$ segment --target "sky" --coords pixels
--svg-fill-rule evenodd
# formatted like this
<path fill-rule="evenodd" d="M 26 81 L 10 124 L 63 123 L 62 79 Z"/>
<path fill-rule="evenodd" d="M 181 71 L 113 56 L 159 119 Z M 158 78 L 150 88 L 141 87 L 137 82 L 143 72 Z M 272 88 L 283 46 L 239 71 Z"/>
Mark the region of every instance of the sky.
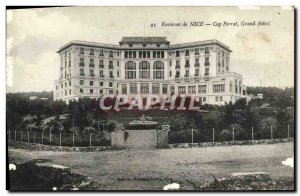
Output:
<path fill-rule="evenodd" d="M 61 8 L 45 8 L 8 10 L 6 14 L 7 18 L 7 55 L 6 76 L 7 92 L 50 91 L 54 89 L 54 82 L 59 76 L 59 58 L 56 52 L 61 46 L 72 40 L 78 40 L 112 44 L 117 44 L 123 36 L 166 36 L 169 41 L 174 44 L 215 39 L 229 46 L 232 51 L 231 56 L 231 71 L 239 73 L 243 76 L 244 84 L 248 86 L 263 86 L 290 87 L 294 85 L 294 13 L 291 7 L 160 7 L 65 7 Z M 162 22 L 172 23 L 185 22 L 190 23 L 196 21 L 212 24 L 195 27 L 161 27 Z M 237 22 L 240 26 L 213 26 L 214 22 L 223 24 L 225 22 L 232 23 Z M 267 21 L 269 26 L 257 26 L 259 21 Z M 255 21 L 255 26 L 242 26 L 241 23 L 247 23 Z M 155 23 L 155 27 L 150 26 Z"/>

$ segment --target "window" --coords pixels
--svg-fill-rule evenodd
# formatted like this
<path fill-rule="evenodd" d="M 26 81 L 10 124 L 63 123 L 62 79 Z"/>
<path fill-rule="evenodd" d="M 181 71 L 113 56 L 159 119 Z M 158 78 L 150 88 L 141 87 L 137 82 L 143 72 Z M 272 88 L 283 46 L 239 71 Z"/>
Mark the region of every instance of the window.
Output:
<path fill-rule="evenodd" d="M 209 76 L 209 68 L 205 68 L 205 73 L 204 74 L 205 76 Z"/>
<path fill-rule="evenodd" d="M 164 79 L 164 63 L 161 61 L 156 61 L 155 63 L 154 61 L 153 68 L 153 78 L 156 79 Z"/>
<path fill-rule="evenodd" d="M 71 81 L 69 81 L 69 86 L 71 86 Z"/>
<path fill-rule="evenodd" d="M 69 94 L 71 95 L 71 91 L 72 92 L 70 88 L 69 90 Z"/>
<path fill-rule="evenodd" d="M 216 102 L 218 102 L 218 96 L 216 96 L 215 99 Z"/>
<path fill-rule="evenodd" d="M 150 78 L 150 63 L 146 61 L 143 61 L 139 63 L 139 78 Z"/>
<path fill-rule="evenodd" d="M 200 58 L 196 58 L 195 61 L 195 67 L 199 67 L 200 66 L 199 59 Z"/>
<path fill-rule="evenodd" d="M 94 70 L 95 69 L 90 69 L 90 77 L 95 77 Z"/>
<path fill-rule="evenodd" d="M 90 86 L 93 86 L 93 81 L 90 81 Z"/>
<path fill-rule="evenodd" d="M 84 48 L 80 48 L 79 54 L 84 54 Z"/>
<path fill-rule="evenodd" d="M 83 93 L 83 89 L 81 87 L 80 89 L 80 93 Z"/>
<path fill-rule="evenodd" d="M 206 97 L 203 97 L 202 100 L 204 102 L 206 102 Z"/>
<path fill-rule="evenodd" d="M 127 84 L 122 84 L 122 94 L 127 94 Z"/>
<path fill-rule="evenodd" d="M 153 58 L 164 58 L 164 51 L 153 51 Z"/>
<path fill-rule="evenodd" d="M 103 82 L 99 82 L 99 86 L 103 87 L 101 86 L 103 86 Z"/>
<path fill-rule="evenodd" d="M 102 77 L 104 77 L 104 73 L 103 75 L 104 71 L 102 70 L 99 71 L 99 76 Z"/>
<path fill-rule="evenodd" d="M 102 89 L 98 91 L 100 92 L 98 93 L 103 94 L 103 90 Z"/>
<path fill-rule="evenodd" d="M 168 84 L 163 84 L 163 90 L 162 88 L 163 94 L 167 94 L 168 90 Z"/>
<path fill-rule="evenodd" d="M 109 94 L 113 94 L 113 90 L 109 90 Z"/>
<path fill-rule="evenodd" d="M 80 69 L 80 76 L 85 76 L 84 69 Z"/>
<path fill-rule="evenodd" d="M 189 70 L 185 70 L 185 77 L 190 77 L 190 73 Z"/>
<path fill-rule="evenodd" d="M 90 89 L 90 94 L 93 94 L 93 89 Z"/>
<path fill-rule="evenodd" d="M 199 76 L 199 69 L 195 69 L 195 76 Z"/>
<path fill-rule="evenodd" d="M 175 68 L 180 68 L 180 60 L 176 60 L 176 64 Z"/>
<path fill-rule="evenodd" d="M 225 84 L 222 84 L 218 85 L 213 85 L 213 92 L 224 92 L 225 90 Z"/>
<path fill-rule="evenodd" d="M 90 65 L 90 67 L 94 67 L 94 59 L 90 59 L 89 67 Z"/>
<path fill-rule="evenodd" d="M 205 61 L 204 65 L 207 66 L 211 65 L 210 64 L 209 59 L 209 57 L 205 57 Z"/>
<path fill-rule="evenodd" d="M 92 55 L 93 57 L 94 53 L 94 49 L 90 49 L 89 55 Z"/>
<path fill-rule="evenodd" d="M 113 87 L 113 83 L 111 82 L 109 82 L 109 87 Z"/>
<path fill-rule="evenodd" d="M 221 95 L 220 97 L 220 101 L 223 101 L 223 97 Z"/>
<path fill-rule="evenodd" d="M 199 55 L 199 48 L 196 48 L 195 51 L 195 55 Z"/>
<path fill-rule="evenodd" d="M 103 50 L 100 50 L 99 56 L 104 56 Z"/>
<path fill-rule="evenodd" d="M 143 44 L 143 47 L 146 47 L 146 44 Z"/>
<path fill-rule="evenodd" d="M 230 90 L 231 94 L 233 91 L 233 85 L 231 81 L 230 83 Z"/>
<path fill-rule="evenodd" d="M 69 60 L 69 67 L 71 67 L 71 60 Z"/>
<path fill-rule="evenodd" d="M 157 44 L 157 47 L 160 47 L 160 44 Z"/>
<path fill-rule="evenodd" d="M 176 51 L 176 57 L 180 57 L 180 51 Z"/>
<path fill-rule="evenodd" d="M 117 71 L 117 77 L 119 77 L 119 71 Z"/>
<path fill-rule="evenodd" d="M 140 86 L 140 92 L 143 93 L 149 93 L 149 84 L 147 83 L 141 83 Z"/>
<path fill-rule="evenodd" d="M 113 69 L 113 61 L 109 61 L 109 69 Z"/>
<path fill-rule="evenodd" d="M 194 86 L 188 86 L 188 93 L 193 94 L 197 91 L 195 89 L 197 88 Z"/>
<path fill-rule="evenodd" d="M 136 66 L 135 62 L 131 61 L 129 61 L 125 63 L 125 79 L 135 79 L 136 77 Z"/>
<path fill-rule="evenodd" d="M 189 50 L 187 49 L 185 53 L 185 56 L 189 56 Z"/>
<path fill-rule="evenodd" d="M 180 77 L 180 73 L 181 72 L 177 71 L 176 72 L 175 78 L 179 78 Z"/>
<path fill-rule="evenodd" d="M 152 86 L 152 93 L 159 93 L 160 89 L 160 84 L 158 83 L 153 83 Z"/>
<path fill-rule="evenodd" d="M 176 87 L 172 86 L 170 88 L 171 95 L 174 95 L 175 93 L 175 88 Z"/>
<path fill-rule="evenodd" d="M 206 85 L 199 85 L 198 88 L 198 93 L 200 94 L 202 94 L 206 93 Z"/>
<path fill-rule="evenodd" d="M 79 66 L 84 66 L 85 65 L 84 62 L 84 58 L 80 58 L 80 61 Z"/>
<path fill-rule="evenodd" d="M 129 43 L 129 47 L 132 47 L 134 45 L 130 44 Z"/>
<path fill-rule="evenodd" d="M 109 51 L 109 57 L 113 57 L 113 51 Z"/>
<path fill-rule="evenodd" d="M 99 60 L 99 68 L 104 68 L 104 65 L 103 60 Z"/>
<path fill-rule="evenodd" d="M 205 54 L 209 54 L 209 47 L 205 47 Z"/>
<path fill-rule="evenodd" d="M 185 94 L 186 92 L 186 87 L 184 86 L 178 86 L 178 90 L 179 94 Z"/>
<path fill-rule="evenodd" d="M 189 68 L 190 67 L 189 60 L 190 59 L 186 59 L 185 66 L 187 68 Z"/>
<path fill-rule="evenodd" d="M 130 83 L 130 93 L 137 93 L 137 83 Z"/>

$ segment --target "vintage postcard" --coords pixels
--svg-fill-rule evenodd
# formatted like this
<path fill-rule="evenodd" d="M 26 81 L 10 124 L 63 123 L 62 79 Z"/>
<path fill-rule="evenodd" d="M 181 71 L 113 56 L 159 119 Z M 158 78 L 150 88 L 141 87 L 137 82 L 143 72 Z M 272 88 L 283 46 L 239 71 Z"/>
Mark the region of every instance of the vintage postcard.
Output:
<path fill-rule="evenodd" d="M 295 54 L 295 11 L 294 7 L 102 7 L 80 7 L 6 8 L 7 27 L 6 101 L 7 172 L 7 189 L 13 191 L 189 191 L 295 191 L 295 185 Z"/>

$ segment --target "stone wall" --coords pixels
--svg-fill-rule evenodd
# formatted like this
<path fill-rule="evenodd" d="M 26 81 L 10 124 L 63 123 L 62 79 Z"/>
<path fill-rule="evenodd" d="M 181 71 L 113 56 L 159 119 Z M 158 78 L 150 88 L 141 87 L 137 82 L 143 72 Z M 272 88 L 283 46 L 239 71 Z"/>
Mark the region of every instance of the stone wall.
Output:
<path fill-rule="evenodd" d="M 251 140 L 239 141 L 231 142 L 233 141 L 221 142 L 214 142 L 196 143 L 181 143 L 169 144 L 168 147 L 171 148 L 180 148 L 199 147 L 207 147 L 220 146 L 239 145 L 248 145 L 263 144 L 267 144 L 284 143 L 294 141 L 294 139 L 290 138 L 292 139 L 285 139 L 261 140 L 255 140 L 252 142 Z"/>

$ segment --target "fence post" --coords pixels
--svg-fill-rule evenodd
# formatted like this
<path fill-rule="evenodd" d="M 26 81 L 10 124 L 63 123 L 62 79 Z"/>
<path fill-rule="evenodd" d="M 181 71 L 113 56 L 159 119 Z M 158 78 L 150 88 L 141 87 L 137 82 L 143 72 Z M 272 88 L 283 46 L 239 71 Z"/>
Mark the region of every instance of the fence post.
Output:
<path fill-rule="evenodd" d="M 214 142 L 214 127 L 213 129 L 213 144 Z"/>
<path fill-rule="evenodd" d="M 42 131 L 42 145 L 43 143 L 43 139 L 44 131 Z"/>
<path fill-rule="evenodd" d="M 253 125 L 252 127 L 252 143 L 254 139 L 254 134 Z"/>
<path fill-rule="evenodd" d="M 29 136 L 30 138 L 29 131 L 27 131 L 27 135 L 28 139 L 27 137 L 28 144 L 30 141 L 30 140 Z"/>
<path fill-rule="evenodd" d="M 34 130 L 34 143 L 36 143 L 36 132 Z"/>
<path fill-rule="evenodd" d="M 51 146 L 52 136 L 51 131 L 49 131 L 49 140 Z"/>
<path fill-rule="evenodd" d="M 74 131 L 73 134 L 73 138 L 72 136 L 73 144 L 73 148 L 74 146 Z"/>
<path fill-rule="evenodd" d="M 288 125 L 288 140 L 290 137 L 289 124 Z"/>
<path fill-rule="evenodd" d="M 271 140 L 273 140 L 273 126 L 271 124 Z"/>
<path fill-rule="evenodd" d="M 232 131 L 233 137 L 233 141 L 234 143 L 234 138 L 235 140 L 234 135 L 234 125 L 233 127 L 233 133 Z"/>
<path fill-rule="evenodd" d="M 192 145 L 193 145 L 193 134 L 194 130 L 192 128 L 191 132 L 192 130 Z M 193 147 L 193 146 L 192 146 L 192 147 Z"/>
<path fill-rule="evenodd" d="M 20 140 L 22 143 L 22 130 L 20 136 L 21 136 Z"/>
<path fill-rule="evenodd" d="M 90 133 L 90 148 L 92 145 L 92 133 Z"/>
<path fill-rule="evenodd" d="M 16 142 L 17 131 L 15 129 L 15 140 Z"/>
<path fill-rule="evenodd" d="M 60 148 L 61 146 L 61 131 L 60 133 Z"/>

